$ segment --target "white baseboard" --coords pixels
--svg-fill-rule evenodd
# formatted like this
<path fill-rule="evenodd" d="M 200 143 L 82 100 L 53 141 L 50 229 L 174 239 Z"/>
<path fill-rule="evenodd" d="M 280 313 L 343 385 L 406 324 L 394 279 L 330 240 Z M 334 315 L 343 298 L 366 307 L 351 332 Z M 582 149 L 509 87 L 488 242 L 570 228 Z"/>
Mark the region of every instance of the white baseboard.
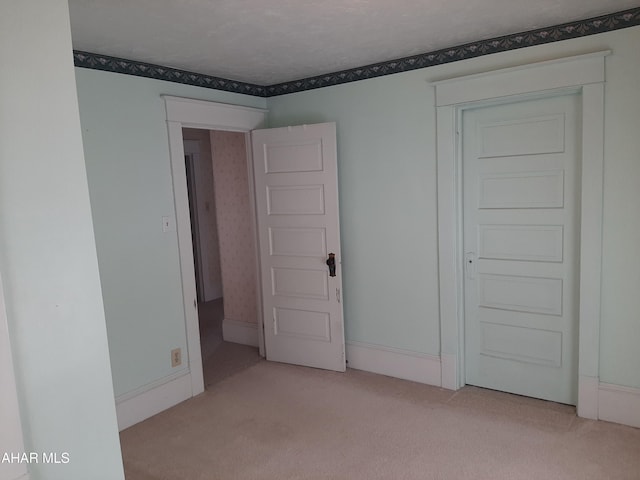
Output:
<path fill-rule="evenodd" d="M 116 410 L 119 432 L 192 397 L 191 376 L 189 371 L 184 371 L 165 378 L 129 393 L 116 397 Z"/>
<path fill-rule="evenodd" d="M 598 406 L 598 419 L 636 427 L 640 427 L 640 389 L 602 383 L 599 384 Z"/>
<path fill-rule="evenodd" d="M 224 319 L 222 324 L 223 338 L 225 341 L 258 347 L 258 329 L 257 324 L 236 321 L 228 319 Z"/>
<path fill-rule="evenodd" d="M 443 353 L 441 356 L 441 387 L 451 390 L 458 390 L 462 385 L 459 384 L 458 376 L 457 363 L 458 362 L 457 355 Z"/>
<path fill-rule="evenodd" d="M 346 356 L 348 363 L 348 367 L 427 384 L 437 386 L 441 386 L 441 366 L 440 357 L 387 347 L 357 342 L 347 342 L 346 347 Z"/>
<path fill-rule="evenodd" d="M 599 386 L 599 378 L 584 375 L 580 375 L 578 383 L 578 392 L 577 415 L 580 417 L 596 420 L 598 418 Z"/>

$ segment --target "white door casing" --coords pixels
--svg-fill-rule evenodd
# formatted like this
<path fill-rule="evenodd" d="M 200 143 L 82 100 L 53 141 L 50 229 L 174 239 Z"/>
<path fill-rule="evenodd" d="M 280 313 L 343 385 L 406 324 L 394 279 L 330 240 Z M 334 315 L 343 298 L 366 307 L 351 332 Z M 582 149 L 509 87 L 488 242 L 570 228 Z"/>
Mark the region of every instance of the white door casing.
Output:
<path fill-rule="evenodd" d="M 463 237 L 465 257 L 464 295 L 465 299 L 465 383 L 573 405 L 577 402 L 578 239 L 579 225 L 579 170 L 580 144 L 578 119 L 580 95 L 572 94 L 464 110 L 462 114 L 463 204 Z"/>
<path fill-rule="evenodd" d="M 340 240 L 338 210 L 336 132 L 334 123 L 319 124 L 252 131 L 256 199 L 261 265 L 264 331 L 266 358 L 271 360 L 345 372 L 344 329 L 341 296 Z M 330 276 L 326 262 L 329 254 L 334 254 L 336 263 L 335 276 Z"/>
<path fill-rule="evenodd" d="M 458 133 L 463 111 L 471 107 L 511 102 L 519 98 L 533 98 L 560 92 L 581 94 L 581 171 L 580 182 L 581 199 L 580 240 L 578 392 L 578 416 L 596 419 L 598 415 L 598 375 L 601 284 L 604 132 L 604 100 L 605 58 L 611 51 L 602 51 L 432 82 L 435 87 L 435 98 L 437 117 L 438 248 L 441 333 L 441 357 L 442 387 L 456 390 L 464 385 L 464 306 L 463 295 L 464 261 L 462 211 L 462 159 Z"/>
<path fill-rule="evenodd" d="M 181 275 L 187 344 L 186 356 L 188 363 L 191 386 L 191 397 L 204 392 L 204 386 L 196 295 L 196 291 L 191 232 L 182 129 L 189 128 L 243 132 L 247 134 L 246 142 L 247 148 L 247 165 L 250 184 L 253 176 L 249 135 L 250 131 L 264 126 L 267 110 L 164 95 L 166 108 L 170 155 Z M 262 321 L 260 315 L 257 321 L 260 352 L 264 357 L 264 343 L 262 337 Z M 261 304 L 260 288 L 257 288 L 257 307 L 260 312 Z M 254 209 L 254 199 L 250 198 L 250 206 Z M 248 192 L 253 195 L 253 189 L 251 184 Z M 258 278 L 255 285 L 261 285 Z"/>

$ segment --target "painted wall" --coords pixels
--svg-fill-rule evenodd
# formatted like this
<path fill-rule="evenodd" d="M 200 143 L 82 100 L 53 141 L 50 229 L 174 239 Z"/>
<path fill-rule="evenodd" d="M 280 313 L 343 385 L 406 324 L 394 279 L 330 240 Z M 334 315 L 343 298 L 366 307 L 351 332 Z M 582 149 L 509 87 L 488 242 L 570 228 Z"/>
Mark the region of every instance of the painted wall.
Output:
<path fill-rule="evenodd" d="M 602 330 L 600 371 L 601 381 L 640 388 L 640 351 L 637 347 L 640 342 L 640 257 L 634 253 L 640 243 L 640 216 L 632 214 L 640 209 L 640 145 L 640 64 L 637 47 L 640 42 L 640 26 L 604 34 L 492 55 L 436 67 L 268 99 L 270 126 L 337 121 L 342 239 L 343 245 L 345 321 L 347 340 L 376 344 L 433 354 L 439 354 L 436 207 L 436 144 L 434 90 L 428 81 L 606 49 L 614 50 L 607 62 L 605 129 L 605 172 Z"/>
<path fill-rule="evenodd" d="M 183 139 L 196 141 L 199 145 L 198 154 L 194 159 L 195 192 L 197 208 L 201 263 L 203 281 L 202 290 L 203 300 L 208 301 L 223 297 L 219 244 L 216 215 L 216 207 L 214 191 L 212 157 L 209 131 L 201 129 L 184 129 L 183 131 Z"/>
<path fill-rule="evenodd" d="M 435 150 L 435 112 L 433 108 L 433 95 L 425 80 L 428 70 L 413 72 L 269 99 L 269 123 L 271 127 L 308 123 L 336 121 L 337 129 L 344 310 L 346 340 L 379 345 L 423 353 L 439 354 L 439 338 L 437 256 Z"/>
<path fill-rule="evenodd" d="M 253 323 L 257 323 L 256 296 L 257 267 L 255 253 L 256 249 L 252 227 L 245 134 L 236 132 L 210 131 L 213 160 L 213 176 L 215 187 L 223 285 L 223 299 L 225 320 Z"/>
<path fill-rule="evenodd" d="M 158 96 L 162 93 L 268 108 L 271 126 L 330 121 L 337 121 L 338 136 L 346 334 L 348 340 L 437 355 L 439 350 L 437 263 L 435 119 L 434 92 L 428 81 L 610 48 L 615 53 L 607 58 L 605 157 L 605 180 L 601 381 L 640 388 L 640 371 L 629 366 L 639 364 L 640 322 L 640 298 L 635 293 L 640 288 L 640 258 L 632 254 L 640 236 L 640 217 L 631 214 L 639 205 L 640 147 L 640 64 L 635 46 L 640 40 L 639 26 L 605 34 L 528 48 L 385 77 L 273 98 L 269 100 L 78 68 L 76 72 L 99 259 L 101 270 L 116 394 L 126 393 L 172 373 L 169 362 L 169 349 L 184 345 L 176 234 L 162 234 L 160 220 L 163 215 L 174 215 L 163 103 Z"/>
<path fill-rule="evenodd" d="M 170 361 L 170 349 L 181 348 L 186 352 L 186 343 L 177 240 L 174 220 L 172 229 L 164 234 L 162 230 L 162 216 L 175 219 L 165 109 L 161 94 L 167 94 L 265 108 L 265 99 L 149 79 L 77 68 L 76 77 L 88 178 L 106 317 L 114 387 L 116 396 L 136 391 L 146 385 L 186 369 L 186 364 L 172 369 Z"/>
<path fill-rule="evenodd" d="M 116 420 L 104 315 L 83 151 L 73 66 L 67 1 L 7 0 L 0 7 L 0 179 L 0 266 L 24 433 L 25 451 L 41 453 L 69 454 L 68 464 L 32 463 L 29 467 L 32 480 L 124 479 Z"/>
<path fill-rule="evenodd" d="M 24 452 L 24 443 L 15 377 L 11 345 L 9 334 L 2 282 L 0 277 L 0 384 L 2 388 L 0 392 L 0 432 L 0 456 L 7 452 Z M 15 480 L 27 474 L 27 464 L 16 462 L 0 462 L 0 479 Z"/>

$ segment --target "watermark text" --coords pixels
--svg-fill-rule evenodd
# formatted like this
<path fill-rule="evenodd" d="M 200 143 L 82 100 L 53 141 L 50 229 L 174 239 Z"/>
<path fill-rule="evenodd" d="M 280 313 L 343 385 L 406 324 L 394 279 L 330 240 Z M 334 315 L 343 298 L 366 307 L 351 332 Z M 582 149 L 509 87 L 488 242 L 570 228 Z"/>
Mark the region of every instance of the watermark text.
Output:
<path fill-rule="evenodd" d="M 70 454 L 67 452 L 4 452 L 0 460 L 0 464 L 68 464 L 70 461 Z"/>

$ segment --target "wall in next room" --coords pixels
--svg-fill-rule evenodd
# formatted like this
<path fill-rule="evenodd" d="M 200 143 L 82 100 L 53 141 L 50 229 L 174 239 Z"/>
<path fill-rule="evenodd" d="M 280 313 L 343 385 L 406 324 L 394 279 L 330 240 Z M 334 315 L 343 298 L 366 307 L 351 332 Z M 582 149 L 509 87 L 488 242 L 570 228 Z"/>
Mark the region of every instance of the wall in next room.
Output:
<path fill-rule="evenodd" d="M 213 174 L 216 199 L 223 286 L 223 296 L 225 320 L 257 324 L 256 288 L 257 278 L 256 249 L 250 201 L 247 156 L 245 134 L 236 132 L 211 131 L 211 141 L 213 160 Z"/>

